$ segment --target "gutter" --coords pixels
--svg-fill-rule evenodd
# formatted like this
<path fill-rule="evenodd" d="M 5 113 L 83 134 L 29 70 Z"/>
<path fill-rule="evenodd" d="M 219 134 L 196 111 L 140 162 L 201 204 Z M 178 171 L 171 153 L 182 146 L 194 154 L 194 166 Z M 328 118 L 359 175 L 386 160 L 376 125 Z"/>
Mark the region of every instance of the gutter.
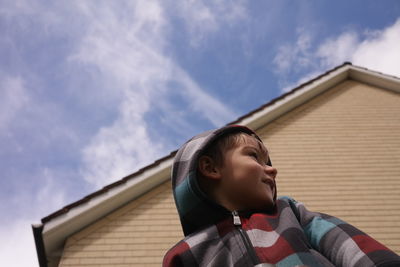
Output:
<path fill-rule="evenodd" d="M 39 264 L 40 267 L 47 267 L 47 262 L 45 249 L 43 240 L 42 235 L 44 225 L 42 224 L 32 224 L 32 228 L 35 242 L 36 248 Z"/>

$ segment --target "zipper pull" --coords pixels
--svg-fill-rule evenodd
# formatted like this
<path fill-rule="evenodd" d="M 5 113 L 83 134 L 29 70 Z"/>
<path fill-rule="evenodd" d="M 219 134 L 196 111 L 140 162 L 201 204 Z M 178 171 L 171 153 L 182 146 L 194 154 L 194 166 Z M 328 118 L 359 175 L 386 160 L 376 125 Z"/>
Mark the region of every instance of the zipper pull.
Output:
<path fill-rule="evenodd" d="M 237 225 L 241 225 L 241 220 L 239 216 L 237 211 L 233 211 L 232 213 L 233 217 L 233 221 L 234 225 L 239 226 Z"/>

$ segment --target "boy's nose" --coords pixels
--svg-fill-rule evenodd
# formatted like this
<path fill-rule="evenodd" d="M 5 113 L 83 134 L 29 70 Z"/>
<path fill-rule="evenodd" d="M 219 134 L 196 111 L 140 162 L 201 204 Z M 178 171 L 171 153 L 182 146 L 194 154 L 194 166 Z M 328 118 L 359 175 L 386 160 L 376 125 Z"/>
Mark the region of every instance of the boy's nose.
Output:
<path fill-rule="evenodd" d="M 277 173 L 277 169 L 271 166 L 267 165 L 265 165 L 264 169 L 268 176 L 275 180 Z"/>

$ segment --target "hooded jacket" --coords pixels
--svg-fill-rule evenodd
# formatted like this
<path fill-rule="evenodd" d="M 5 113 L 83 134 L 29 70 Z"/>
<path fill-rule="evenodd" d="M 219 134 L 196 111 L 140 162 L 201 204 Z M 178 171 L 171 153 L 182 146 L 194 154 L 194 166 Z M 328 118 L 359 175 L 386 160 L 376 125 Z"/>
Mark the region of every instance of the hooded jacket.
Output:
<path fill-rule="evenodd" d="M 243 126 L 231 125 L 219 129 L 205 132 L 194 137 L 185 143 L 178 151 L 175 157 L 172 172 L 172 183 L 174 197 L 185 237 L 166 253 L 163 262 L 163 267 L 172 266 L 355 266 L 359 267 L 372 266 L 400 266 L 400 257 L 383 245 L 351 225 L 337 218 L 326 214 L 308 211 L 304 205 L 289 197 L 274 197 L 275 206 L 273 210 L 248 210 L 231 212 L 213 201 L 201 190 L 196 177 L 198 160 L 203 151 L 216 140 L 227 134 L 235 132 L 242 132 L 253 135 L 261 141 L 253 131 Z"/>

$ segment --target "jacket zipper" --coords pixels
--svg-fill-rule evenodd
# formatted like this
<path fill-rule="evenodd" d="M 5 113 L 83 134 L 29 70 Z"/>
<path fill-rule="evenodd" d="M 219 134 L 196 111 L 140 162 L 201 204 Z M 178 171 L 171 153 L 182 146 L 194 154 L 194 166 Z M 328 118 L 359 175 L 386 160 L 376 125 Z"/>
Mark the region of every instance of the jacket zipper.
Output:
<path fill-rule="evenodd" d="M 242 239 L 246 249 L 253 263 L 253 265 L 257 265 L 259 262 L 258 258 L 253 247 L 249 238 L 245 230 L 243 230 L 241 220 L 239 216 L 237 211 L 233 211 L 232 214 L 233 218 L 233 222 L 235 226 L 238 230 Z"/>

